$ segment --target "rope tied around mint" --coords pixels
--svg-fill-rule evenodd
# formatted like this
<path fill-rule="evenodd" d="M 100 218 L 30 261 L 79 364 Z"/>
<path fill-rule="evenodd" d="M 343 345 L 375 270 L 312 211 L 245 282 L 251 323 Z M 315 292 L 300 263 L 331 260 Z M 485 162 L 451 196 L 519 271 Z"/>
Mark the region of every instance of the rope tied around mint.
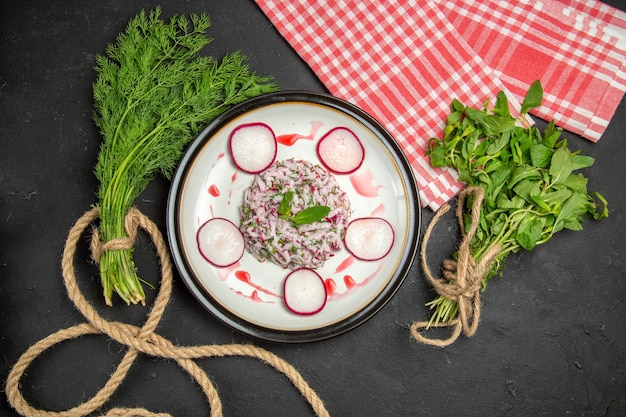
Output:
<path fill-rule="evenodd" d="M 427 246 L 433 229 L 443 215 L 449 211 L 450 207 L 447 203 L 438 210 L 426 229 L 422 242 L 421 253 L 421 265 L 428 281 L 439 295 L 453 301 L 458 304 L 458 317 L 448 322 L 434 323 L 427 321 L 414 322 L 410 328 L 411 336 L 420 342 L 439 347 L 446 347 L 455 342 L 462 333 L 467 337 L 472 337 L 476 332 L 480 320 L 481 306 L 480 294 L 483 281 L 500 250 L 499 246 L 492 247 L 478 262 L 472 257 L 470 245 L 479 225 L 482 203 L 484 199 L 485 191 L 479 187 L 472 186 L 462 189 L 457 198 L 456 217 L 461 230 L 462 238 L 458 251 L 457 260 L 447 259 L 442 262 L 443 277 L 435 277 L 428 266 L 427 253 Z M 447 339 L 430 338 L 424 335 L 423 331 L 432 327 L 452 327 L 452 333 Z M 469 231 L 465 232 L 464 212 L 465 202 L 469 196 L 475 197 L 470 211 L 471 221 Z"/>
<path fill-rule="evenodd" d="M 100 216 L 97 207 L 84 213 L 69 231 L 62 258 L 62 272 L 69 297 L 88 322 L 57 331 L 37 342 L 25 351 L 10 371 L 5 386 L 7 397 L 13 408 L 24 417 L 83 417 L 101 408 L 118 389 L 138 355 L 142 353 L 155 357 L 173 360 L 199 384 L 209 403 L 212 417 L 222 417 L 222 404 L 216 389 L 207 375 L 194 359 L 214 357 L 242 356 L 255 358 L 285 375 L 307 401 L 318 417 L 329 417 L 328 413 L 319 397 L 292 365 L 267 350 L 248 344 L 207 345 L 199 346 L 177 346 L 156 333 L 156 328 L 164 312 L 172 291 L 172 264 L 166 243 L 158 227 L 137 209 L 131 208 L 126 218 L 128 238 L 101 243 L 97 233 L 92 233 L 91 247 L 93 259 L 98 260 L 104 250 L 126 249 L 133 246 L 139 228 L 145 230 L 151 238 L 161 262 L 161 284 L 153 305 L 144 324 L 140 327 L 120 322 L 110 322 L 101 317 L 80 291 L 76 280 L 73 263 L 78 242 L 85 229 Z M 82 336 L 104 334 L 129 348 L 105 384 L 92 398 L 66 411 L 51 411 L 35 408 L 25 399 L 20 389 L 20 381 L 30 364 L 48 349 L 62 342 L 72 340 Z M 143 408 L 111 408 L 103 417 L 172 417 L 167 413 L 155 413 Z"/>

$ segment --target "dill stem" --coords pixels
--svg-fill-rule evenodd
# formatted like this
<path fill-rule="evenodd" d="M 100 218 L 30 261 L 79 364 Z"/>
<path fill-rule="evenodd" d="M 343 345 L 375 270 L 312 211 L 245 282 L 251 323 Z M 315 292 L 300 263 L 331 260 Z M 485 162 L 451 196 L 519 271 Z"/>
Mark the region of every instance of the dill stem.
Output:
<path fill-rule="evenodd" d="M 132 255 L 133 249 L 124 249 L 108 250 L 103 253 L 100 262 L 101 279 L 105 301 L 107 305 L 112 305 L 112 293 L 116 292 L 127 304 L 143 302 L 145 298 L 145 294 L 140 284 L 140 280 L 137 274 Z M 135 197 L 134 191 L 125 178 L 128 174 L 127 168 L 127 164 L 122 163 L 115 174 L 105 193 L 101 209 L 101 232 L 105 241 L 127 237 L 125 226 L 125 219 Z"/>

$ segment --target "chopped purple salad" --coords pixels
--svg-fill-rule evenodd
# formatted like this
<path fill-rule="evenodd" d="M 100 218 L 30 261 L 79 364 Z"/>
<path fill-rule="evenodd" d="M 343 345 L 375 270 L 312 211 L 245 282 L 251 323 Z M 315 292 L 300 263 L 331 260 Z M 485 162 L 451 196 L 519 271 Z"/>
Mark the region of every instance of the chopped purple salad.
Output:
<path fill-rule="evenodd" d="M 347 195 L 340 187 L 335 178 L 320 166 L 304 160 L 291 159 L 276 162 L 266 170 L 256 175 L 251 184 L 244 192 L 244 200 L 240 210 L 240 230 L 244 236 L 246 244 L 246 250 L 259 261 L 268 260 L 288 269 L 321 267 L 335 252 L 341 249 L 343 237 L 351 215 L 351 206 Z M 331 209 L 323 219 L 307 224 L 297 224 L 280 215 L 279 208 L 283 199 L 288 192 L 293 198 L 290 209 L 294 215 L 301 211 L 316 206 L 326 206 Z"/>

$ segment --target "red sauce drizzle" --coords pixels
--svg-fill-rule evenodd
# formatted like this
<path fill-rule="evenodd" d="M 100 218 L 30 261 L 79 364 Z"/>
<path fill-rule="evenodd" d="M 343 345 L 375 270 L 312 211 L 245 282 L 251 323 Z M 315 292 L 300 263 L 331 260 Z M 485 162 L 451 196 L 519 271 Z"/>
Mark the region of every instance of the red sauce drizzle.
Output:
<path fill-rule="evenodd" d="M 353 174 L 350 177 L 350 181 L 356 192 L 361 195 L 365 197 L 374 197 L 378 196 L 378 191 L 382 186 L 373 184 L 374 179 L 372 171 L 368 169 L 366 169 Z"/>
<path fill-rule="evenodd" d="M 253 282 L 250 275 L 247 271 L 239 270 L 234 273 L 235 277 L 241 281 L 248 284 L 255 289 L 255 293 L 257 291 L 276 297 L 280 297 L 281 296 Z"/>
<path fill-rule="evenodd" d="M 255 290 L 249 295 L 247 295 L 240 291 L 234 291 L 237 295 L 250 300 L 254 302 L 274 304 L 274 302 L 272 301 L 267 301 L 260 298 L 257 291 Z"/>
<path fill-rule="evenodd" d="M 208 187 L 208 192 L 211 196 L 216 197 L 217 197 L 220 195 L 220 191 L 218 187 L 214 184 L 213 184 Z"/>
<path fill-rule="evenodd" d="M 262 300 L 259 296 L 257 290 L 254 290 L 251 295 L 250 297 L 253 301 L 258 302 L 262 302 Z"/>
<path fill-rule="evenodd" d="M 290 146 L 294 145 L 297 141 L 301 139 L 308 140 L 313 140 L 323 123 L 319 121 L 311 121 L 311 130 L 308 135 L 304 135 L 297 133 L 278 135 L 276 138 L 277 142 L 281 144 L 286 146 Z"/>
<path fill-rule="evenodd" d="M 247 271 L 239 270 L 234 273 L 235 277 L 241 281 L 246 283 L 250 283 L 250 275 Z"/>
<path fill-rule="evenodd" d="M 336 273 L 343 271 L 353 264 L 355 260 L 356 259 L 352 256 L 349 256 L 339 264 L 336 269 L 335 272 Z"/>
<path fill-rule="evenodd" d="M 349 275 L 345 275 L 343 279 L 346 286 L 348 290 L 349 290 L 354 287 L 358 285 L 357 284 L 353 278 Z"/>
<path fill-rule="evenodd" d="M 238 262 L 226 268 L 217 268 L 215 269 L 219 279 L 223 282 L 227 280 L 229 275 L 232 271 L 240 266 L 240 262 Z"/>
<path fill-rule="evenodd" d="M 324 282 L 328 296 L 332 295 L 335 293 L 337 285 L 336 285 L 335 281 L 331 278 L 327 278 Z"/>
<path fill-rule="evenodd" d="M 329 301 L 336 301 L 344 298 L 348 296 L 359 288 L 365 286 L 374 279 L 380 271 L 382 267 L 382 263 L 379 264 L 375 271 L 364 279 L 362 282 L 358 283 L 349 275 L 345 275 L 343 279 L 346 289 L 343 293 L 337 293 L 336 288 L 337 288 L 336 284 L 332 278 L 328 278 L 325 280 L 325 284 L 327 291 Z"/>
<path fill-rule="evenodd" d="M 308 137 L 298 134 L 285 134 L 283 135 L 278 135 L 276 138 L 277 142 L 281 144 L 286 146 L 290 146 L 294 145 L 297 141 L 299 139 L 308 139 Z"/>
<path fill-rule="evenodd" d="M 384 204 L 385 203 L 381 203 L 369 214 L 374 217 L 382 215 L 385 212 L 386 208 Z"/>

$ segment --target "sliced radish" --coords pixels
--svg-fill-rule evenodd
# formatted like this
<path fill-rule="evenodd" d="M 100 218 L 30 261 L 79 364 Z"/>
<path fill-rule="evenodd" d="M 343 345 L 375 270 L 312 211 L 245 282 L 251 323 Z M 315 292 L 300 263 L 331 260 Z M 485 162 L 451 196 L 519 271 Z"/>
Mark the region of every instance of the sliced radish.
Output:
<path fill-rule="evenodd" d="M 352 220 L 348 225 L 345 232 L 344 241 L 347 250 L 358 259 L 370 261 L 380 259 L 386 256 L 390 251 L 394 242 L 395 234 L 392 226 L 387 220 L 377 217 L 364 217 Z"/>
<path fill-rule="evenodd" d="M 273 130 L 267 125 L 263 123 L 258 122 L 239 125 L 231 132 L 229 139 L 229 147 L 232 159 L 235 165 L 243 171 L 252 174 L 256 174 L 268 168 L 274 161 L 276 157 L 278 144 Z"/>
<path fill-rule="evenodd" d="M 197 242 L 200 253 L 206 260 L 215 266 L 220 267 L 226 267 L 234 264 L 241 259 L 244 253 L 245 247 L 244 237 L 236 225 L 229 220 L 224 218 L 212 218 L 203 224 L 199 229 L 197 233 Z"/>
<path fill-rule="evenodd" d="M 284 282 L 284 302 L 286 307 L 291 311 L 297 314 L 304 315 L 311 315 L 317 313 L 323 309 L 326 303 L 327 297 L 326 287 L 322 278 L 318 273 L 311 269 L 305 268 L 300 268 L 289 273 Z"/>
<path fill-rule="evenodd" d="M 336 127 L 321 138 L 317 145 L 317 153 L 320 160 L 325 167 L 334 172 L 340 174 L 347 174 L 356 171 L 361 165 L 364 159 L 365 151 L 363 146 L 357 136 L 350 130 L 344 127 Z"/>

